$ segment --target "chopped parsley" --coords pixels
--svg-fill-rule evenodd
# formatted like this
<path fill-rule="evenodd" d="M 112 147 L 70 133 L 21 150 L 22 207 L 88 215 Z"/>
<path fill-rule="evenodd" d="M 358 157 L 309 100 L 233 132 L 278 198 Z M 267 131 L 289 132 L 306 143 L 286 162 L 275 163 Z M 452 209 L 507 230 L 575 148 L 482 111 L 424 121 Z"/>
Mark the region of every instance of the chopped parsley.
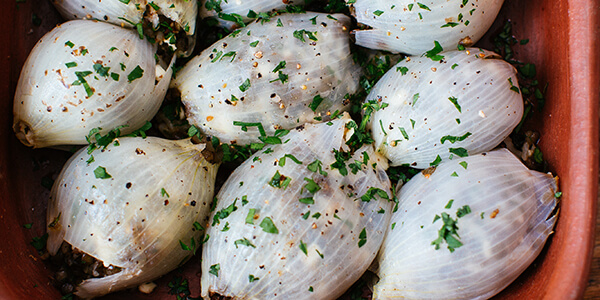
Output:
<path fill-rule="evenodd" d="M 131 82 L 143 76 L 144 70 L 138 65 L 127 75 L 128 81 L 129 82 Z"/>
<path fill-rule="evenodd" d="M 109 179 L 113 177 L 107 172 L 105 167 L 99 166 L 94 170 L 94 172 L 95 178 L 100 179 Z"/>
<path fill-rule="evenodd" d="M 218 273 L 220 269 L 220 264 L 213 264 L 215 265 L 211 265 L 210 268 L 209 273 L 213 275 L 218 277 Z"/>
<path fill-rule="evenodd" d="M 439 43 L 438 41 L 434 41 L 434 48 L 433 48 L 425 53 L 425 55 L 428 59 L 429 58 L 434 61 L 440 61 L 445 57 L 443 56 L 438 54 L 440 53 L 444 50 L 443 49 Z"/>
<path fill-rule="evenodd" d="M 263 230 L 265 232 L 274 234 L 278 234 L 279 232 L 275 225 L 270 217 L 265 217 L 261 222 L 259 225 Z"/>
<path fill-rule="evenodd" d="M 360 231 L 359 236 L 358 247 L 360 248 L 366 244 L 367 240 L 367 235 L 366 228 L 363 228 L 361 232 Z"/>
<path fill-rule="evenodd" d="M 275 188 L 281 188 L 286 189 L 292 179 L 291 178 L 284 175 L 280 174 L 278 170 L 275 173 L 268 183 L 271 186 Z"/>
<path fill-rule="evenodd" d="M 449 152 L 454 154 L 460 157 L 464 157 L 468 156 L 468 151 L 464 148 L 460 147 L 458 148 L 449 148 Z"/>
<path fill-rule="evenodd" d="M 234 241 L 234 244 L 237 250 L 239 244 L 240 245 L 241 245 L 249 247 L 256 248 L 256 246 L 251 243 L 248 239 L 244 237 L 243 239 L 239 239 Z"/>
<path fill-rule="evenodd" d="M 448 141 L 453 144 L 458 141 L 460 141 L 459 142 L 464 140 L 470 136 L 473 135 L 469 132 L 468 132 L 461 136 L 453 136 L 447 135 L 442 137 L 440 141 L 443 145 L 445 141 Z"/>
<path fill-rule="evenodd" d="M 305 34 L 310 40 L 316 41 L 318 40 L 316 36 L 315 37 L 316 32 L 311 32 L 304 29 L 300 29 L 302 30 L 297 30 L 293 32 L 293 36 L 303 42 L 303 43 L 306 42 L 305 37 L 304 38 Z"/>
<path fill-rule="evenodd" d="M 243 84 L 239 86 L 240 91 L 243 92 L 247 91 L 251 86 L 251 84 L 249 78 L 248 78 L 242 83 Z"/>

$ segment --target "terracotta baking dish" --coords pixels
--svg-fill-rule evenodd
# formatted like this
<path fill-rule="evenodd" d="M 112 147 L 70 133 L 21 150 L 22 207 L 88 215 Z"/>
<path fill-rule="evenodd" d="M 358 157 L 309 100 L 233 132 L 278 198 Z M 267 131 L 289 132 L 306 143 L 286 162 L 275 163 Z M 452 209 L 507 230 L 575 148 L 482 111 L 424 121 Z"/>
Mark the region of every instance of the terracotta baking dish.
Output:
<path fill-rule="evenodd" d="M 498 297 L 504 299 L 574 299 L 582 297 L 587 281 L 591 261 L 596 208 L 598 165 L 598 105 L 600 64 L 599 26 L 600 0 L 507 0 L 495 25 L 497 29 L 508 19 L 512 20 L 515 35 L 520 39 L 528 38 L 530 43 L 519 48 L 516 57 L 520 60 L 535 63 L 542 83 L 548 82 L 547 103 L 543 112 L 528 125 L 541 131 L 540 146 L 552 172 L 559 175 L 563 194 L 557 227 L 541 255 L 522 276 Z M 33 238 L 44 234 L 45 207 L 49 191 L 43 186 L 44 178 L 54 178 L 70 154 L 56 150 L 32 150 L 19 143 L 12 132 L 12 101 L 20 70 L 30 50 L 38 39 L 61 19 L 48 0 L 6 0 L 0 12 L 0 55 L 0 284 L 0 299 L 60 299 L 60 294 L 50 283 L 50 273 L 30 243 Z M 134 291 L 112 295 L 109 299 L 175 299 L 175 295 L 168 295 L 167 282 L 179 274 L 172 273 L 162 278 L 154 294 L 146 296 Z M 187 265 L 184 274 L 189 281 L 193 297 L 198 295 L 198 261 L 194 260 Z M 33 223 L 32 228 L 23 228 L 27 223 Z"/>

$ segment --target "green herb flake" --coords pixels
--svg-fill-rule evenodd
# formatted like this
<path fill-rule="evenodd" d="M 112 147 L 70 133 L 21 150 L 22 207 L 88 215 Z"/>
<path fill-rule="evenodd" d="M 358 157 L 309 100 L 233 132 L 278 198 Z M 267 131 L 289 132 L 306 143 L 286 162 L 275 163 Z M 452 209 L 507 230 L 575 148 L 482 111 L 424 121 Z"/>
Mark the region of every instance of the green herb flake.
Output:
<path fill-rule="evenodd" d="M 455 27 L 459 25 L 459 23 L 453 22 L 449 22 L 441 26 L 441 28 L 451 27 L 451 28 Z"/>
<path fill-rule="evenodd" d="M 33 237 L 31 242 L 30 243 L 36 250 L 41 251 L 46 248 L 47 241 L 48 237 L 48 233 L 46 233 L 40 237 Z"/>
<path fill-rule="evenodd" d="M 360 248 L 366 244 L 367 240 L 367 235 L 366 228 L 363 228 L 361 232 L 360 231 L 359 236 L 358 247 Z"/>
<path fill-rule="evenodd" d="M 234 241 L 234 244 L 237 250 L 239 244 L 240 245 L 241 245 L 249 247 L 256 248 L 256 246 L 251 243 L 251 241 L 244 237 L 243 239 L 239 239 Z"/>
<path fill-rule="evenodd" d="M 31 229 L 33 224 L 34 223 L 26 223 L 28 224 L 23 224 L 22 226 L 27 229 Z"/>
<path fill-rule="evenodd" d="M 285 166 L 286 162 L 287 157 L 297 164 L 302 164 L 302 162 L 296 158 L 296 157 L 291 154 L 285 154 L 284 156 L 279 159 L 278 165 L 281 166 Z"/>
<path fill-rule="evenodd" d="M 297 30 L 293 32 L 293 36 L 298 39 L 302 42 L 306 42 L 305 37 L 304 38 L 305 34 L 310 40 L 317 41 L 316 32 L 311 32 L 304 29 L 300 30 Z"/>
<path fill-rule="evenodd" d="M 443 212 L 441 218 L 443 222 L 441 229 L 438 232 L 438 238 L 430 243 L 435 246 L 435 250 L 439 250 L 442 243 L 446 242 L 448 248 L 451 253 L 455 251 L 455 249 L 461 247 L 463 244 L 460 242 L 458 232 L 457 220 L 451 218 L 447 213 Z"/>
<path fill-rule="evenodd" d="M 399 67 L 397 67 L 396 70 L 396 72 L 400 71 L 403 76 L 406 75 L 409 70 L 407 67 L 403 66 Z"/>
<path fill-rule="evenodd" d="M 74 45 L 71 41 L 67 41 L 66 43 L 65 41 L 65 46 L 67 46 L 71 48 L 75 47 L 74 46 Z"/>
<path fill-rule="evenodd" d="M 114 81 L 118 81 L 120 77 L 121 76 L 117 73 L 112 72 L 110 75 L 111 77 Z"/>
<path fill-rule="evenodd" d="M 310 211 L 306 212 L 306 213 L 302 215 L 302 218 L 305 220 L 307 220 L 310 215 Z"/>
<path fill-rule="evenodd" d="M 286 189 L 290 182 L 291 182 L 291 178 L 287 177 L 284 175 L 280 174 L 278 170 L 275 173 L 268 183 L 271 186 L 275 188 L 281 188 Z"/>
<path fill-rule="evenodd" d="M 454 172 L 449 176 L 454 177 L 459 177 L 459 175 L 455 172 Z"/>
<path fill-rule="evenodd" d="M 508 78 L 508 81 L 510 85 L 510 90 L 516 92 L 516 93 L 520 93 L 520 91 L 518 87 L 513 84 L 512 78 Z"/>
<path fill-rule="evenodd" d="M 65 64 L 67 68 L 72 68 L 77 66 L 77 63 L 75 62 L 69 62 Z"/>
<path fill-rule="evenodd" d="M 257 40 L 255 41 L 250 43 L 250 46 L 254 48 L 255 47 L 258 45 L 259 41 Z"/>
<path fill-rule="evenodd" d="M 404 139 L 409 140 L 409 136 L 406 131 L 403 127 L 399 127 L 399 129 L 401 133 L 404 138 Z"/>
<path fill-rule="evenodd" d="M 442 137 L 440 141 L 443 145 L 445 141 L 448 141 L 453 144 L 458 141 L 459 142 L 464 140 L 470 136 L 473 135 L 469 132 L 468 132 L 461 136 L 453 136 L 447 135 Z"/>
<path fill-rule="evenodd" d="M 102 167 L 103 166 L 98 166 L 94 171 L 95 178 L 100 179 L 108 179 L 113 177 L 108 173 L 107 174 L 106 168 Z"/>
<path fill-rule="evenodd" d="M 380 10 L 377 10 L 372 13 L 377 16 L 381 16 L 384 12 Z"/>
<path fill-rule="evenodd" d="M 254 224 L 254 220 L 256 209 L 252 208 L 253 209 L 249 209 L 249 211 L 247 215 L 245 220 L 245 224 Z"/>
<path fill-rule="evenodd" d="M 215 214 L 213 217 L 213 221 L 211 225 L 212 226 L 214 226 L 220 224 L 220 220 L 222 220 L 228 217 L 232 213 L 237 210 L 238 206 L 235 206 L 236 202 L 239 199 L 235 199 L 233 203 L 217 212 Z"/>
<path fill-rule="evenodd" d="M 417 93 L 413 95 L 413 99 L 411 107 L 412 106 L 413 108 L 420 97 L 420 95 L 421 94 Z"/>
<path fill-rule="evenodd" d="M 209 273 L 213 275 L 218 277 L 218 273 L 220 269 L 220 264 L 213 264 L 215 265 L 211 265 L 210 268 Z"/>
<path fill-rule="evenodd" d="M 374 195 L 376 195 L 383 199 L 390 200 L 390 196 L 383 190 L 379 188 L 378 188 L 373 187 L 369 188 L 365 194 L 360 197 L 360 199 L 364 202 L 370 202 L 370 200 L 377 200 Z"/>
<path fill-rule="evenodd" d="M 258 277 L 253 276 L 255 275 L 250 274 L 249 273 L 248 278 L 250 283 L 257 281 L 261 278 Z"/>
<path fill-rule="evenodd" d="M 169 198 L 170 196 L 167 191 L 163 188 L 161 188 L 160 194 L 161 192 L 161 197 L 164 197 Z"/>
<path fill-rule="evenodd" d="M 464 148 L 460 147 L 458 148 L 449 148 L 449 152 L 454 154 L 460 157 L 467 157 L 468 155 L 468 151 Z"/>
<path fill-rule="evenodd" d="M 308 253 L 306 244 L 301 240 L 300 241 L 299 247 L 302 252 L 307 256 L 308 256 Z"/>
<path fill-rule="evenodd" d="M 316 95 L 313 99 L 311 103 L 309 104 L 309 108 L 314 112 L 316 112 L 317 109 L 320 104 L 321 104 L 324 99 L 324 98 L 319 95 Z"/>
<path fill-rule="evenodd" d="M 440 156 L 438 154 L 436 158 L 432 163 L 431 161 L 430 165 L 431 167 L 436 166 L 440 164 L 442 160 Z"/>
<path fill-rule="evenodd" d="M 462 113 L 462 111 L 461 107 L 458 102 L 458 99 L 457 98 L 452 96 L 448 98 L 450 102 L 452 102 L 457 110 L 460 112 L 458 113 Z"/>
<path fill-rule="evenodd" d="M 144 72 L 144 71 L 138 64 L 127 76 L 129 84 L 130 83 L 135 80 L 142 77 Z"/>
<path fill-rule="evenodd" d="M 439 43 L 438 41 L 434 41 L 434 48 L 433 48 L 425 53 L 425 56 L 433 61 L 440 61 L 445 58 L 444 57 L 444 56 L 438 54 L 440 53 L 444 50 L 443 49 Z"/>
<path fill-rule="evenodd" d="M 328 173 L 322 170 L 322 162 L 319 160 L 317 159 L 311 163 L 307 166 L 307 169 L 312 172 L 316 172 L 318 171 L 320 175 L 325 176 L 329 175 L 328 174 Z"/>
<path fill-rule="evenodd" d="M 448 203 L 446 204 L 445 209 L 449 209 L 451 208 L 454 201 L 454 199 L 450 199 Z"/>
<path fill-rule="evenodd" d="M 427 6 L 424 4 L 417 2 L 417 5 L 422 9 L 429 11 L 431 11 L 431 9 Z"/>
<path fill-rule="evenodd" d="M 304 180 L 307 181 L 307 184 L 302 188 L 308 190 L 309 192 L 313 194 L 320 190 L 321 189 L 319 185 L 313 180 L 309 178 L 305 177 Z"/>
<path fill-rule="evenodd" d="M 299 201 L 300 202 L 308 205 L 313 204 L 315 203 L 313 198 L 311 197 L 306 197 L 304 198 L 300 198 Z"/>
<path fill-rule="evenodd" d="M 248 77 L 242 84 L 242 85 L 239 86 L 240 91 L 243 92 L 247 91 L 251 86 L 251 83 Z"/>
<path fill-rule="evenodd" d="M 470 206 L 466 205 L 464 205 L 464 206 L 458 209 L 456 214 L 458 218 L 461 218 L 466 215 L 472 212 Z"/>
<path fill-rule="evenodd" d="M 466 170 L 467 169 L 468 163 L 466 161 L 462 161 L 458 163 Z"/>
<path fill-rule="evenodd" d="M 279 232 L 275 225 L 270 217 L 265 217 L 261 222 L 259 225 L 263 230 L 265 232 L 274 234 L 278 234 Z"/>

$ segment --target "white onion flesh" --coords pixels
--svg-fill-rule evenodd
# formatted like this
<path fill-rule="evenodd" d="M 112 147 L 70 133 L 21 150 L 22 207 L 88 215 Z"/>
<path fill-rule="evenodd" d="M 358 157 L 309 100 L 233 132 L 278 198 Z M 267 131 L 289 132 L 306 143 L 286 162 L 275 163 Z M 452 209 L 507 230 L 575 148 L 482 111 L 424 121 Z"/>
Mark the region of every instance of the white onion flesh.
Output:
<path fill-rule="evenodd" d="M 239 16 L 244 23 L 247 23 L 254 19 L 249 18 L 248 15 L 251 11 L 257 13 L 270 13 L 270 12 L 284 9 L 288 5 L 303 5 L 305 1 L 303 0 L 250 0 L 229 0 L 225 1 L 221 0 L 200 0 L 199 16 L 203 18 L 212 17 L 217 17 L 221 26 L 227 28 L 231 29 L 238 25 L 233 22 L 224 20 L 218 16 L 223 14 Z M 210 5 L 218 3 L 218 5 L 213 7 Z"/>
<path fill-rule="evenodd" d="M 48 228 L 49 235 L 47 249 L 51 255 L 56 254 L 64 240 L 83 252 L 103 262 L 106 267 L 110 265 L 122 268 L 121 272 L 104 277 L 85 280 L 77 288 L 75 294 L 83 298 L 95 297 L 151 281 L 178 267 L 185 259 L 191 257 L 191 252 L 182 250 L 179 240 L 190 246 L 192 237 L 198 242 L 202 233 L 194 230 L 194 222 L 205 223 L 208 217 L 210 204 L 214 193 L 214 184 L 218 166 L 208 163 L 202 155 L 203 145 L 194 145 L 188 140 L 172 141 L 151 137 L 145 139 L 127 137 L 118 139 L 119 146 L 110 145 L 103 151 L 97 150 L 92 153 L 94 161 L 86 163 L 90 157 L 85 148 L 77 152 L 66 164 L 53 186 L 47 212 L 47 225 L 57 220 L 57 224 Z M 96 175 L 98 168 L 103 168 L 111 177 Z"/>
<path fill-rule="evenodd" d="M 169 64 L 162 65 L 155 60 L 153 46 L 146 40 L 141 40 L 134 31 L 101 22 L 82 20 L 74 20 L 60 25 L 42 37 L 31 52 L 21 72 L 15 95 L 13 127 L 19 138 L 24 144 L 36 148 L 60 145 L 87 145 L 86 136 L 92 128 L 102 127 L 101 134 L 119 126 L 126 125 L 121 131 L 126 134 L 137 129 L 153 118 L 160 107 L 170 81 L 172 70 Z"/>
<path fill-rule="evenodd" d="M 234 171 L 217 195 L 218 203 L 212 218 L 225 208 L 233 204 L 237 209 L 206 231 L 211 236 L 203 248 L 201 285 L 203 298 L 215 293 L 236 299 L 336 299 L 362 275 L 377 253 L 390 217 L 393 203 L 378 196 L 368 202 L 359 199 L 371 188 L 379 188 L 391 197 L 389 180 L 385 172 L 387 165 L 385 159 L 375 153 L 370 145 L 365 146 L 357 151 L 348 163 L 363 160 L 365 152 L 369 156 L 368 162 L 355 175 L 348 169 L 348 175 L 344 176 L 330 166 L 335 160 L 332 149 L 345 149 L 344 141 L 353 133 L 345 127 L 349 117 L 339 120 L 332 121 L 333 125 L 321 124 L 309 124 L 284 136 L 289 142 L 279 145 L 269 146 L 272 152 L 262 150 L 251 157 Z M 292 179 L 286 188 L 276 188 L 268 184 L 277 172 Z M 259 226 L 268 216 L 275 225 L 279 233 L 268 233 Z M 327 175 L 309 171 L 308 165 L 319 159 Z M 306 186 L 308 182 L 305 178 L 313 180 L 321 188 L 313 193 Z M 283 156 L 292 154 L 301 164 L 287 157 L 284 166 L 279 165 Z M 366 233 L 365 243 L 359 248 L 360 234 L 364 229 Z M 312 196 L 314 204 L 308 204 L 298 199 Z M 245 239 L 253 245 L 239 244 Z M 219 269 L 216 276 L 210 272 L 215 269 Z M 301 248 L 304 243 L 306 252 Z M 254 220 L 249 224 L 248 219 Z"/>
<path fill-rule="evenodd" d="M 236 121 L 249 123 L 261 121 L 267 135 L 272 135 L 277 128 L 290 129 L 308 122 L 316 122 L 315 118 L 324 117 L 335 112 L 347 110 L 349 106 L 343 100 L 346 95 L 355 93 L 359 88 L 360 67 L 354 63 L 350 52 L 347 26 L 350 20 L 347 16 L 336 14 L 329 18 L 327 14 L 307 12 L 306 14 L 284 14 L 274 17 L 267 23 L 256 22 L 217 42 L 190 61 L 177 74 L 171 85 L 181 91 L 181 99 L 185 106 L 188 121 L 206 134 L 217 137 L 224 142 L 242 144 L 258 142 L 259 131 L 254 127 L 245 132 L 232 123 Z M 302 34 L 304 42 L 293 35 L 302 30 L 311 32 L 318 41 L 311 40 L 307 33 Z M 313 110 L 310 106 L 316 96 L 323 97 L 322 102 Z M 278 80 L 281 73 L 288 76 L 288 80 Z M 286 66 L 274 72 L 282 61 Z"/>
<path fill-rule="evenodd" d="M 372 27 L 364 30 L 356 30 L 355 35 L 357 44 L 368 48 L 399 52 L 411 55 L 419 55 L 433 48 L 434 41 L 439 42 L 444 49 L 455 49 L 459 43 L 465 46 L 471 46 L 478 41 L 489 28 L 495 19 L 503 3 L 503 0 L 433 0 L 416 2 L 412 0 L 357 0 L 352 5 L 357 22 Z"/>
<path fill-rule="evenodd" d="M 430 176 L 419 174 L 414 177 L 400 190 L 399 209 L 392 217 L 393 229 L 389 230 L 376 261 L 378 265 L 376 272 L 380 280 L 373 288 L 374 299 L 406 298 L 415 299 L 488 299 L 507 286 L 523 272 L 541 251 L 546 240 L 552 231 L 556 218 L 552 213 L 556 205 L 556 180 L 550 175 L 527 169 L 520 161 L 505 148 L 487 153 L 454 160 L 440 164 Z M 438 232 L 442 226 L 443 220 L 431 221 L 444 212 L 457 221 L 457 233 L 463 245 L 450 251 L 444 241 L 437 251 L 431 241 L 438 239 Z M 457 210 L 466 205 L 470 206 L 471 212 L 461 217 L 456 216 Z M 445 208 L 452 198 L 451 208 Z"/>
<path fill-rule="evenodd" d="M 455 155 L 452 149 L 464 148 L 471 155 L 491 150 L 503 141 L 520 122 L 523 112 L 523 101 L 518 86 L 516 70 L 507 62 L 498 58 L 495 53 L 479 49 L 469 48 L 464 51 L 451 51 L 439 53 L 445 57 L 440 61 L 434 61 L 427 57 L 410 57 L 400 62 L 382 77 L 368 95 L 367 100 L 376 100 L 390 105 L 373 114 L 370 125 L 377 149 L 390 160 L 390 164 L 394 166 L 405 164 L 418 168 L 426 168 L 439 157 L 443 161 Z"/>

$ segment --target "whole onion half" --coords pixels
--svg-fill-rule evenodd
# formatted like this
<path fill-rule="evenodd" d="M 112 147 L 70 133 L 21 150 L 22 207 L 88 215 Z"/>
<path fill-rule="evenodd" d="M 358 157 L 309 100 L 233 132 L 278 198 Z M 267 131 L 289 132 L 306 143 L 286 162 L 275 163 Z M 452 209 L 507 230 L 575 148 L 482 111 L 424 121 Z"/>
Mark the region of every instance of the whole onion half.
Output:
<path fill-rule="evenodd" d="M 358 23 L 370 26 L 363 30 L 356 30 L 355 35 L 357 44 L 368 48 L 399 52 L 411 55 L 419 55 L 431 49 L 434 41 L 438 41 L 444 49 L 456 49 L 457 45 L 471 46 L 478 41 L 489 28 L 495 19 L 503 3 L 503 0 L 434 0 L 424 1 L 402 0 L 357 0 L 351 6 Z"/>
<path fill-rule="evenodd" d="M 306 125 L 282 137 L 289 142 L 259 151 L 235 170 L 217 195 L 218 202 L 206 233 L 211 236 L 203 248 L 201 285 L 203 298 L 215 294 L 236 299 L 336 299 L 361 276 L 372 261 L 379 248 L 392 211 L 390 183 L 385 172 L 387 165 L 384 158 L 376 154 L 370 145 L 360 148 L 347 163 L 346 175 L 342 175 L 339 169 L 331 167 L 337 162 L 333 150 L 341 151 L 346 148 L 344 143 L 353 133 L 346 126 L 351 120 L 347 117 L 328 124 Z"/>
<path fill-rule="evenodd" d="M 91 298 L 151 281 L 177 267 L 192 255 L 189 251 L 183 250 L 180 242 L 199 245 L 201 231 L 195 230 L 194 222 L 205 223 L 209 213 L 209 208 L 214 192 L 214 184 L 218 166 L 207 162 L 201 154 L 204 146 L 191 144 L 190 140 L 173 141 L 150 137 L 145 139 L 124 137 L 102 151 L 96 150 L 90 156 L 85 148 L 77 152 L 66 164 L 54 184 L 47 212 L 48 238 L 47 249 L 51 255 L 56 254 L 64 240 L 80 251 L 102 262 L 105 267 L 120 268 L 120 272 L 104 277 L 87 279 L 77 286 L 75 294 L 83 298 Z"/>
<path fill-rule="evenodd" d="M 140 39 L 135 31 L 100 22 L 84 20 L 74 20 L 60 25 L 42 37 L 31 52 L 21 72 L 15 95 L 13 128 L 20 140 L 26 145 L 36 148 L 60 145 L 87 145 L 86 136 L 91 129 L 101 127 L 101 134 L 119 126 L 126 125 L 121 131 L 125 134 L 132 132 L 151 120 L 160 107 L 168 86 L 172 72 L 170 64 L 155 60 L 155 48 L 146 40 Z"/>
<path fill-rule="evenodd" d="M 368 95 L 367 101 L 376 101 L 383 107 L 372 115 L 370 125 L 377 149 L 390 160 L 392 166 L 407 164 L 417 168 L 424 168 L 452 157 L 475 154 L 491 150 L 503 141 L 520 122 L 523 112 L 523 101 L 518 87 L 516 70 L 507 62 L 500 59 L 495 53 L 469 47 L 466 51 L 449 51 L 420 57 L 416 56 L 409 57 L 397 64 L 380 79 Z"/>
<path fill-rule="evenodd" d="M 255 22 L 215 43 L 187 63 L 182 70 L 178 71 L 172 85 L 179 90 L 185 107 L 188 121 L 206 134 L 217 137 L 223 141 L 240 144 L 255 142 L 260 134 L 256 127 L 243 131 L 234 122 L 261 122 L 267 135 L 273 134 L 276 129 L 290 129 L 308 122 L 315 122 L 337 111 L 347 110 L 349 106 L 343 100 L 346 95 L 355 93 L 359 88 L 360 67 L 354 63 L 350 50 L 348 34 L 349 18 L 339 14 L 331 15 L 308 12 L 304 14 L 284 14 L 273 17 L 267 22 Z"/>
<path fill-rule="evenodd" d="M 424 172 L 413 177 L 400 191 L 398 212 L 392 216 L 392 224 L 376 260 L 378 267 L 375 271 L 380 280 L 374 286 L 373 299 L 407 298 L 414 299 L 487 299 L 499 292 L 517 278 L 539 254 L 555 223 L 556 217 L 553 213 L 557 202 L 555 196 L 557 189 L 556 180 L 550 175 L 527 169 L 520 161 L 506 149 L 502 149 L 441 163 L 433 172 Z"/>

